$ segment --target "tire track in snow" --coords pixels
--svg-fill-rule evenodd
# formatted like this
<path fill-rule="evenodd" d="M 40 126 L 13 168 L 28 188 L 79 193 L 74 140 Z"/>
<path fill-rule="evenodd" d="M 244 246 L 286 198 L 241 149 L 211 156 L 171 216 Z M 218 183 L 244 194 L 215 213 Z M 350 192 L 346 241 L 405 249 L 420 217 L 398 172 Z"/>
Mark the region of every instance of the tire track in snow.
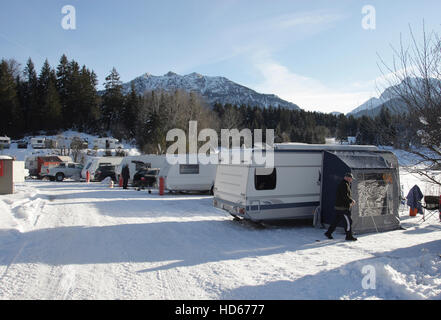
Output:
<path fill-rule="evenodd" d="M 23 280 L 23 273 L 18 270 L 18 277 L 12 277 L 12 283 L 11 282 L 11 277 L 8 277 L 9 273 L 14 272 L 14 270 L 21 268 L 16 265 L 16 262 L 26 247 L 29 243 L 29 240 L 22 240 L 23 242 L 15 254 L 7 265 L 4 271 L 0 277 L 0 296 L 2 296 L 7 292 L 7 288 L 13 287 L 14 291 L 15 290 L 21 291 L 21 286 L 25 283 Z M 24 212 L 28 211 L 28 208 L 32 208 L 32 213 L 37 216 L 34 221 L 31 225 L 30 230 L 25 230 L 28 232 L 35 228 L 39 218 L 42 213 L 46 203 L 43 199 L 37 198 L 36 199 L 36 195 L 33 195 L 30 200 L 22 200 L 11 204 L 11 209 L 17 212 L 17 210 L 23 208 Z M 25 277 L 36 279 L 35 273 L 33 269 L 35 269 L 35 265 L 29 265 L 24 268 L 28 269 L 24 274 L 28 276 Z M 21 218 L 27 218 L 22 216 Z M 18 281 L 13 281 L 14 279 Z M 19 234 L 23 235 L 22 233 Z"/>

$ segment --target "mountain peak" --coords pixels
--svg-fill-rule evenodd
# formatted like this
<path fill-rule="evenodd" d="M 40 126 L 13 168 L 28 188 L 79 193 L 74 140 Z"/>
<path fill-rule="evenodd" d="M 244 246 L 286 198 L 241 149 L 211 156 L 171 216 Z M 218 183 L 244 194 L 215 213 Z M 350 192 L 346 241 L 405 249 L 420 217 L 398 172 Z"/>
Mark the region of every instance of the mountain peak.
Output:
<path fill-rule="evenodd" d="M 169 71 L 169 72 L 164 75 L 164 76 L 169 77 L 177 76 L 179 75 L 171 71 Z"/>
<path fill-rule="evenodd" d="M 236 83 L 224 77 L 218 76 L 205 76 L 195 72 L 183 76 L 170 71 L 162 76 L 156 76 L 146 73 L 134 80 L 135 90 L 140 94 L 145 92 L 157 90 L 170 91 L 172 92 L 179 89 L 189 92 L 197 92 L 211 105 L 218 103 L 223 104 L 244 105 L 257 106 L 263 108 L 271 106 L 276 107 L 282 107 L 290 109 L 301 109 L 293 103 L 284 100 L 272 94 L 263 94 Z M 130 92 L 130 82 L 123 84 L 123 89 L 125 93 Z"/>
<path fill-rule="evenodd" d="M 198 73 L 194 72 L 192 73 L 191 73 L 187 76 L 190 76 L 200 78 L 204 77 L 204 76 Z"/>

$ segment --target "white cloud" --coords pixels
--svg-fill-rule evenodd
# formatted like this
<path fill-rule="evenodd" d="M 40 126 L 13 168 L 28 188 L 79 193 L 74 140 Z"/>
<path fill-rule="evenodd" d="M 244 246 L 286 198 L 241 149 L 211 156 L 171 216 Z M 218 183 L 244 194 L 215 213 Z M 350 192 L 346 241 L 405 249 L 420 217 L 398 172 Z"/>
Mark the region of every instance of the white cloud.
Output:
<path fill-rule="evenodd" d="M 295 103 L 305 110 L 312 111 L 330 112 L 337 111 L 345 113 L 349 112 L 366 101 L 373 96 L 377 95 L 372 81 L 368 81 L 364 83 L 360 83 L 351 84 L 343 89 L 339 88 L 336 89 L 322 83 L 319 80 L 297 74 L 293 72 L 286 67 L 275 61 L 267 53 L 259 53 L 254 58 L 254 66 L 262 75 L 263 81 L 251 87 L 259 92 L 266 93 L 273 93 L 284 99 Z"/>
<path fill-rule="evenodd" d="M 295 14 L 284 15 L 274 18 L 270 24 L 277 28 L 291 28 L 300 26 L 322 25 L 329 24 L 340 20 L 345 17 L 340 14 L 329 13 L 315 12 L 305 12 L 307 13 Z"/>

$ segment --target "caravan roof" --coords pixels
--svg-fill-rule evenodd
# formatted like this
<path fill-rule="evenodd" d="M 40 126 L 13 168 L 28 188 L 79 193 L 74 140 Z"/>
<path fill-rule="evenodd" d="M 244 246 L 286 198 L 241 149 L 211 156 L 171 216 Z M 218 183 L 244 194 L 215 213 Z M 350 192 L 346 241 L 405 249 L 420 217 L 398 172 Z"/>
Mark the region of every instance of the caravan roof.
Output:
<path fill-rule="evenodd" d="M 293 150 L 291 151 L 303 150 L 336 151 L 375 151 L 379 150 L 378 147 L 370 145 L 344 145 L 322 144 L 316 144 L 294 143 L 284 143 L 280 144 L 275 144 L 274 147 L 275 151 L 280 150 L 282 151 L 287 150 L 285 151 Z"/>
<path fill-rule="evenodd" d="M 220 164 L 231 164 L 243 166 L 255 165 L 260 166 L 264 164 L 258 164 L 255 160 L 254 155 L 258 152 L 262 151 L 262 157 L 267 157 L 272 151 L 279 159 L 282 153 L 283 154 L 287 155 L 291 153 L 321 153 L 325 151 L 332 152 L 350 152 L 354 153 L 365 152 L 379 152 L 378 147 L 368 145 L 364 146 L 360 145 L 337 145 L 315 144 L 293 143 L 285 143 L 281 144 L 274 144 L 274 149 L 249 148 L 240 148 L 224 149 L 220 151 L 218 155 Z M 238 161 L 233 161 L 234 158 Z M 259 160 L 260 163 L 263 160 Z"/>
<path fill-rule="evenodd" d="M 361 151 L 338 151 L 332 152 L 336 157 L 350 169 L 364 169 L 362 170 L 371 169 L 388 169 L 393 168 L 391 164 L 383 157 L 381 153 L 376 153 Z"/>

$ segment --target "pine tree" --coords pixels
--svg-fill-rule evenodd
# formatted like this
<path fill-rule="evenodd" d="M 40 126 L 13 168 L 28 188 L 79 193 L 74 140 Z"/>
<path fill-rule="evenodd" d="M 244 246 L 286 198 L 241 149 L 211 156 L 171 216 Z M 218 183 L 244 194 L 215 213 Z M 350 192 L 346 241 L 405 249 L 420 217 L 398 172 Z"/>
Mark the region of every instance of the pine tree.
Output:
<path fill-rule="evenodd" d="M 105 87 L 105 92 L 103 97 L 103 101 L 101 109 L 101 113 L 104 124 L 104 130 L 108 131 L 117 125 L 120 120 L 121 122 L 120 116 L 121 110 L 124 104 L 124 98 L 122 90 L 122 83 L 120 80 L 119 74 L 114 67 L 106 78 Z"/>
<path fill-rule="evenodd" d="M 43 101 L 42 114 L 44 115 L 42 123 L 46 129 L 53 130 L 62 128 L 62 120 L 63 122 L 62 113 L 62 108 L 59 97 L 56 87 L 55 81 L 51 79 L 48 84 L 47 91 Z"/>
<path fill-rule="evenodd" d="M 0 65 L 0 115 L 1 113 L 0 122 L 0 135 L 6 135 L 15 136 L 19 135 L 22 128 L 21 121 L 22 119 L 19 106 L 19 101 L 17 95 L 16 83 L 14 77 L 13 70 L 11 70 L 7 61 L 2 59 Z"/>
<path fill-rule="evenodd" d="M 122 117 L 122 121 L 124 125 L 126 132 L 126 138 L 132 139 L 135 138 L 136 132 L 135 128 L 135 124 L 137 119 L 140 107 L 140 99 L 136 92 L 135 87 L 133 81 L 131 84 L 131 90 L 128 96 L 126 97 L 124 105 L 124 109 Z"/>
<path fill-rule="evenodd" d="M 82 86 L 81 81 L 80 69 L 79 64 L 73 60 L 69 62 L 67 70 L 68 70 L 68 76 L 66 86 L 66 107 L 64 115 L 65 123 L 67 124 L 67 128 L 78 128 L 78 123 L 80 122 L 81 112 L 81 90 Z"/>
<path fill-rule="evenodd" d="M 79 86 L 77 91 L 75 92 L 76 110 L 76 114 L 75 121 L 74 125 L 82 131 L 88 129 L 96 129 L 96 121 L 99 117 L 98 94 L 96 90 L 97 79 L 95 73 L 86 68 L 84 65 L 79 72 L 78 81 Z"/>
<path fill-rule="evenodd" d="M 39 114 L 38 93 L 38 79 L 33 62 L 30 57 L 27 62 L 26 66 L 24 70 L 25 81 L 24 86 L 24 94 L 23 101 L 24 103 L 23 110 L 25 121 L 25 130 L 30 131 L 39 130 L 39 124 L 36 118 Z"/>
<path fill-rule="evenodd" d="M 47 59 L 46 59 L 43 65 L 38 78 L 37 91 L 38 92 L 37 96 L 39 108 L 32 113 L 33 120 L 40 125 L 37 129 L 45 130 L 53 126 L 48 124 L 50 115 L 51 116 L 48 112 L 47 99 L 50 83 L 55 81 L 55 75 L 51 68 Z"/>
<path fill-rule="evenodd" d="M 68 88 L 69 74 L 69 62 L 65 54 L 63 54 L 57 67 L 57 73 L 56 71 L 57 80 L 56 84 L 60 99 L 61 108 L 62 112 L 63 123 L 66 127 L 69 122 L 68 118 L 68 113 L 67 107 L 68 109 L 67 103 L 68 91 L 67 86 Z"/>

